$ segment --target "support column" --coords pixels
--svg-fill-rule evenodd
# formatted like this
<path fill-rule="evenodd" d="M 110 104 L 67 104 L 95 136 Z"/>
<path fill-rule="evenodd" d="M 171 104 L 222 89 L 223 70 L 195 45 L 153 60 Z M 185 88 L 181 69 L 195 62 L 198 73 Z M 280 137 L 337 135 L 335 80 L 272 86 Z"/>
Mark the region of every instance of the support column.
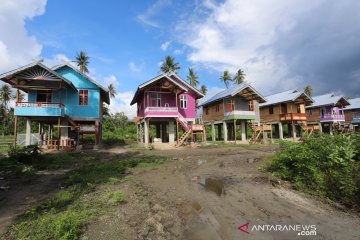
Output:
<path fill-rule="evenodd" d="M 170 121 L 169 124 L 169 143 L 173 143 L 175 142 L 175 138 L 174 125 L 174 121 Z"/>
<path fill-rule="evenodd" d="M 61 133 L 60 138 L 60 142 L 61 142 L 60 146 L 64 147 L 67 146 L 67 140 L 69 139 L 68 132 L 68 128 L 64 127 L 61 127 L 60 131 Z M 61 126 L 68 126 L 68 121 L 64 119 L 61 122 Z"/>
<path fill-rule="evenodd" d="M 292 121 L 292 136 L 295 141 L 296 139 L 296 128 L 295 123 L 296 122 Z"/>
<path fill-rule="evenodd" d="M 26 120 L 26 133 L 25 142 L 25 146 L 31 145 L 31 120 L 32 119 L 28 118 Z"/>
<path fill-rule="evenodd" d="M 245 121 L 241 121 L 241 131 L 242 129 L 241 135 L 241 139 L 243 142 L 246 141 L 246 126 Z"/>
<path fill-rule="evenodd" d="M 211 129 L 212 141 L 215 142 L 216 141 L 215 132 L 215 126 L 213 121 L 211 124 Z"/>
<path fill-rule="evenodd" d="M 226 121 L 223 121 L 223 125 L 224 135 L 224 142 L 227 142 L 228 140 L 228 134 L 227 125 Z"/>
<path fill-rule="evenodd" d="M 331 122 L 329 125 L 329 131 L 330 135 L 333 135 L 333 125 Z"/>
<path fill-rule="evenodd" d="M 281 122 L 278 123 L 279 129 L 279 138 L 282 139 L 283 139 L 283 127 Z"/>
<path fill-rule="evenodd" d="M 323 124 L 319 123 L 319 128 L 321 134 L 323 132 L 322 125 Z"/>
<path fill-rule="evenodd" d="M 236 120 L 234 120 L 234 140 L 236 144 L 236 137 L 237 139 L 236 133 L 237 129 Z"/>
<path fill-rule="evenodd" d="M 145 142 L 144 140 L 145 146 L 147 146 L 149 145 L 149 121 L 150 120 L 146 119 L 144 121 L 144 134 Z"/>
<path fill-rule="evenodd" d="M 18 121 L 17 116 L 15 116 L 14 121 L 14 139 L 13 146 L 16 147 L 17 143 L 17 129 L 18 123 L 17 123 Z"/>

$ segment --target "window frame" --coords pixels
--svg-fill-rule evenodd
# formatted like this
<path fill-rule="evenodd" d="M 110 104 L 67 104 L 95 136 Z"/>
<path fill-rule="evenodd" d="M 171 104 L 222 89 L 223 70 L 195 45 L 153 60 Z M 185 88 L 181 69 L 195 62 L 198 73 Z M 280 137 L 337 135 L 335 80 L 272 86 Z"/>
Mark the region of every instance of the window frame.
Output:
<path fill-rule="evenodd" d="M 88 106 L 89 104 L 89 91 L 86 89 L 80 89 L 78 95 L 78 102 L 79 106 Z"/>
<path fill-rule="evenodd" d="M 52 103 L 53 97 L 53 91 L 51 90 L 40 90 L 36 91 L 36 102 L 43 103 Z M 38 98 L 39 92 L 41 95 L 45 95 L 45 102 L 43 101 L 39 101 Z"/>
<path fill-rule="evenodd" d="M 271 105 L 269 107 L 269 115 L 273 115 L 274 113 L 274 107 L 275 106 Z"/>
<path fill-rule="evenodd" d="M 151 107 L 161 107 L 161 94 L 157 92 L 153 92 L 151 93 L 150 94 L 150 103 Z M 155 106 L 153 106 L 153 101 L 155 101 Z"/>
<path fill-rule="evenodd" d="M 254 111 L 254 105 L 253 100 L 250 100 L 248 105 L 249 111 Z"/>
<path fill-rule="evenodd" d="M 187 95 L 180 95 L 180 108 L 183 109 L 187 109 Z"/>

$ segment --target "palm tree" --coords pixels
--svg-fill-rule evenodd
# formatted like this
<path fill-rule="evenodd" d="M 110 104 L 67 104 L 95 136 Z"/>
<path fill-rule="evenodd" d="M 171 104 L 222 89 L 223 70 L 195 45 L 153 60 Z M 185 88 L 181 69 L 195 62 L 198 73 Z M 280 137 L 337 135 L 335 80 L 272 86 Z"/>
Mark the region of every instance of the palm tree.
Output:
<path fill-rule="evenodd" d="M 205 96 L 207 93 L 207 87 L 204 85 L 202 85 L 200 89 L 200 92 L 204 94 Z"/>
<path fill-rule="evenodd" d="M 89 58 L 85 52 L 83 51 L 79 51 L 81 52 L 77 54 L 75 61 L 77 65 L 80 69 L 80 73 L 81 72 L 85 74 L 90 72 L 89 71 L 87 67 L 89 63 Z"/>
<path fill-rule="evenodd" d="M 246 76 L 244 72 L 240 69 L 239 69 L 233 79 L 233 80 L 236 84 L 240 84 L 244 82 L 245 80 L 245 76 Z"/>
<path fill-rule="evenodd" d="M 232 81 L 232 78 L 228 70 L 226 70 L 222 73 L 224 74 L 220 77 L 220 81 L 224 83 L 226 87 L 227 89 L 229 85 L 229 81 Z"/>
<path fill-rule="evenodd" d="M 170 56 L 166 56 L 165 59 L 162 64 L 160 69 L 161 69 L 162 72 L 166 74 L 172 72 L 177 73 L 177 69 L 178 71 L 180 68 L 178 63 L 175 63 L 175 62 L 174 58 Z"/>
<path fill-rule="evenodd" d="M 108 86 L 108 89 L 110 98 L 115 98 L 116 94 L 117 94 L 116 91 L 115 87 L 111 82 Z"/>
<path fill-rule="evenodd" d="M 313 90 L 311 86 L 310 85 L 306 85 L 308 86 L 305 86 L 304 91 L 307 95 L 311 97 L 313 92 Z"/>
<path fill-rule="evenodd" d="M 199 83 L 198 79 L 198 75 L 196 73 L 193 68 L 189 68 L 189 73 L 187 77 L 188 81 L 189 81 L 190 85 L 196 88 L 197 84 Z"/>
<path fill-rule="evenodd" d="M 3 123 L 2 135 L 4 136 L 5 134 L 5 130 L 7 119 L 8 115 L 7 117 L 8 104 L 10 100 L 14 99 L 14 96 L 12 92 L 10 87 L 6 84 L 4 84 L 0 89 L 0 100 L 2 103 L 2 108 L 3 110 L 1 111 L 2 115 Z"/>

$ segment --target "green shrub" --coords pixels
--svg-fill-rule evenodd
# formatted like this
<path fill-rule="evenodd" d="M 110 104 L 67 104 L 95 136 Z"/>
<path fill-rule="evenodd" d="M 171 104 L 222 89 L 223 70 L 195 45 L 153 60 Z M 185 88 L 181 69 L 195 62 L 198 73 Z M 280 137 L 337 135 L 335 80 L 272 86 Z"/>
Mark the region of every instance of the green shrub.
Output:
<path fill-rule="evenodd" d="M 349 136 L 341 134 L 332 136 L 320 134 L 321 135 L 305 136 L 303 143 L 284 142 L 280 142 L 280 151 L 271 159 L 268 170 L 272 172 L 277 176 L 289 181 L 293 182 L 296 189 L 309 190 L 319 195 L 326 196 L 332 200 L 336 200 L 348 205 L 359 204 L 360 180 L 358 172 L 360 168 L 359 153 L 360 148 L 359 139 L 359 135 L 351 135 Z"/>
<path fill-rule="evenodd" d="M 17 146 L 15 147 L 11 147 L 8 153 L 9 158 L 14 161 L 23 163 L 28 164 L 30 164 L 37 160 L 39 160 L 41 156 L 40 154 L 41 150 L 37 145 L 28 145 L 30 146 L 21 147 Z"/>

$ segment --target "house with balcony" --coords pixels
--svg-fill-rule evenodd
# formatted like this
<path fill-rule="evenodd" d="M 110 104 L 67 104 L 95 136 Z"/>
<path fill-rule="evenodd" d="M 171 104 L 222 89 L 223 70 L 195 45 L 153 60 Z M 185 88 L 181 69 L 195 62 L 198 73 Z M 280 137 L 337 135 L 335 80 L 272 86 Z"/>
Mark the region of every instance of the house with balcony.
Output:
<path fill-rule="evenodd" d="M 347 108 L 342 109 L 344 113 L 345 117 L 345 123 L 350 124 L 351 124 L 351 126 L 352 130 L 359 131 L 360 131 L 360 98 L 352 98 L 354 99 L 350 99 L 347 101 L 351 104 L 346 107 Z"/>
<path fill-rule="evenodd" d="M 312 98 L 302 91 L 294 90 L 290 90 L 266 96 L 266 103 L 260 104 L 260 118 L 261 124 L 271 125 L 274 133 L 273 136 L 283 139 L 284 137 L 284 131 L 283 126 L 287 127 L 288 137 L 296 138 L 297 134 L 300 134 L 302 127 L 306 126 L 307 118 L 305 111 L 305 106 L 309 105 L 313 102 Z"/>
<path fill-rule="evenodd" d="M 139 85 L 131 102 L 131 105 L 137 104 L 137 115 L 134 120 L 137 123 L 138 141 L 148 145 L 151 143 L 169 143 L 178 146 L 182 145 L 190 136 L 193 143 L 195 135 L 199 134 L 202 141 L 205 141 L 204 128 L 202 124 L 195 124 L 196 114 L 196 101 L 204 96 L 200 91 L 190 85 L 173 72 L 168 74 L 162 74 Z"/>
<path fill-rule="evenodd" d="M 44 65 L 40 60 L 0 75 L 0 80 L 10 85 L 17 90 L 17 95 L 14 112 L 15 118 L 15 145 L 18 134 L 17 131 L 17 122 L 18 118 L 26 118 L 26 126 L 25 145 L 37 144 L 31 140 L 32 129 L 31 128 L 33 121 L 39 123 L 40 129 L 37 136 L 41 133 L 45 134 L 44 144 L 51 148 L 66 148 L 74 146 L 74 140 L 79 140 L 79 135 L 88 134 L 93 134 L 95 144 L 99 143 L 101 139 L 101 126 L 103 110 L 103 103 L 110 103 L 108 90 L 103 87 L 71 65 L 66 63 L 50 68 Z M 19 101 L 19 89 L 27 94 L 27 101 Z"/>
<path fill-rule="evenodd" d="M 306 107 L 306 111 L 308 120 L 308 125 L 317 125 L 320 127 L 320 131 L 323 132 L 333 134 L 333 128 L 341 124 L 345 123 L 345 117 L 344 113 L 343 108 L 351 104 L 342 96 L 331 93 L 322 95 L 313 97 L 313 101 L 314 101 L 312 105 Z"/>
<path fill-rule="evenodd" d="M 226 142 L 229 141 L 236 141 L 237 137 L 236 134 L 238 126 L 241 126 L 241 140 L 246 142 L 246 135 L 247 123 L 260 120 L 259 107 L 259 103 L 265 103 L 265 98 L 248 83 L 242 83 L 240 84 L 235 84 L 229 88 L 220 92 L 201 103 L 202 111 L 202 120 L 204 125 L 211 126 L 212 141 L 222 140 Z M 217 135 L 216 132 L 216 127 L 217 129 Z"/>

